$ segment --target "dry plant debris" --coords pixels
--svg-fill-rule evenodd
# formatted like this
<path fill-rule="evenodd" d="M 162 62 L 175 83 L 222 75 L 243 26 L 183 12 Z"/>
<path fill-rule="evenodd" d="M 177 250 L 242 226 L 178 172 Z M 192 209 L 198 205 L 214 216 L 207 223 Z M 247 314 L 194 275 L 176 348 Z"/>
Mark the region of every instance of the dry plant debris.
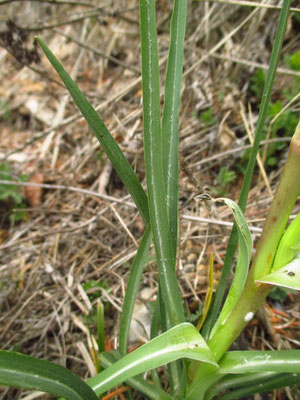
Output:
<path fill-rule="evenodd" d="M 0 115 L 1 131 L 0 164 L 10 165 L 10 179 L 16 183 L 14 190 L 23 198 L 21 203 L 1 202 L 0 221 L 0 308 L 0 339 L 2 348 L 16 350 L 51 360 L 71 368 L 85 378 L 94 372 L 90 349 L 89 328 L 94 334 L 93 313 L 98 297 L 104 303 L 107 345 L 114 346 L 129 269 L 144 227 L 133 204 L 95 139 L 44 57 L 39 54 L 33 43 L 34 34 L 39 34 L 61 61 L 99 113 L 127 156 L 142 182 L 144 178 L 142 139 L 141 90 L 138 11 L 135 0 L 41 1 L 0 1 Z M 181 113 L 180 238 L 178 273 L 182 294 L 191 313 L 196 313 L 205 296 L 209 253 L 215 253 L 215 280 L 219 277 L 232 221 L 231 213 L 225 206 L 212 207 L 206 196 L 225 195 L 237 201 L 242 179 L 243 157 L 255 125 L 259 100 L 252 88 L 258 70 L 267 68 L 279 1 L 250 2 L 218 0 L 205 2 L 190 2 L 187 27 Z M 282 302 L 270 299 L 245 331 L 244 346 L 255 348 L 300 348 L 299 296 L 291 294 Z M 276 166 L 267 167 L 266 156 L 257 170 L 250 195 L 246 214 L 254 239 L 259 235 L 286 155 L 286 146 L 275 152 Z M 282 57 L 272 101 L 282 101 L 292 113 L 299 113 L 299 95 L 288 101 L 283 90 L 300 77 L 300 72 L 289 68 Z M 157 1 L 159 43 L 162 83 L 166 65 L 171 2 Z M 291 15 L 283 51 L 284 56 L 299 51 L 299 9 Z M 153 252 L 144 273 L 141 290 L 150 289 L 148 303 L 156 297 L 156 273 Z M 40 393 L 32 394 L 2 388 L 0 392 L 0 399 L 18 399 L 47 398 Z M 287 391 L 275 392 L 272 399 L 288 399 L 299 394 Z M 286 144 L 288 139 L 279 133 L 273 142 Z M 29 177 L 23 181 L 19 178 L 25 173 Z M 229 180 L 227 172 L 234 171 Z"/>

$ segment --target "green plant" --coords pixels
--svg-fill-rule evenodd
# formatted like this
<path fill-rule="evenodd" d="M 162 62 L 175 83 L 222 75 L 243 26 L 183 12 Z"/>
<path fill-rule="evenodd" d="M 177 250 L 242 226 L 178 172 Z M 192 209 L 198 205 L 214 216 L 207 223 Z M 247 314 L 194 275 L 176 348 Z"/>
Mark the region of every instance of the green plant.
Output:
<path fill-rule="evenodd" d="M 217 121 L 216 117 L 214 115 L 213 110 L 214 109 L 210 108 L 206 111 L 201 113 L 200 118 L 200 119 L 204 124 L 207 128 L 208 127 L 215 124 Z"/>
<path fill-rule="evenodd" d="M 9 210 L 9 219 L 11 223 L 14 223 L 27 218 L 27 214 L 26 211 L 21 211 L 21 209 L 27 208 L 23 201 L 22 196 L 20 193 L 20 187 L 14 184 L 0 183 L 0 202 L 5 203 Z M 10 166 L 8 163 L 2 163 L 0 166 L 0 180 L 10 181 L 14 180 L 12 178 Z M 20 175 L 19 180 L 23 182 L 29 179 L 27 175 Z M 14 209 L 19 209 L 18 211 L 14 211 Z"/>
<path fill-rule="evenodd" d="M 288 108 L 284 108 L 285 104 L 291 101 L 299 93 L 300 81 L 300 77 L 296 76 L 291 78 L 289 83 L 286 88 L 282 91 L 280 99 L 274 102 L 270 102 L 267 113 L 267 123 L 264 130 L 266 137 L 271 138 L 286 137 L 295 130 L 299 117 L 296 112 Z M 278 163 L 278 153 L 287 147 L 286 142 L 277 142 L 268 144 L 264 152 L 264 157 L 267 166 L 272 167 L 276 166 Z M 251 79 L 250 89 L 258 101 L 261 97 L 265 82 L 265 73 L 263 69 L 258 69 L 255 75 Z M 286 66 L 293 71 L 300 71 L 300 51 L 293 54 L 285 55 L 284 60 Z M 242 159 L 246 160 L 249 158 L 249 151 L 246 151 Z"/>
<path fill-rule="evenodd" d="M 298 254 L 300 229 L 299 217 L 285 230 L 288 220 L 300 191 L 299 169 L 300 161 L 300 122 L 290 144 L 289 155 L 250 269 L 252 250 L 252 239 L 243 213 L 245 209 L 260 142 L 264 136 L 263 129 L 267 115 L 270 96 L 287 21 L 291 1 L 287 0 L 283 4 L 268 73 L 265 82 L 254 142 L 244 178 L 238 205 L 228 199 L 218 199 L 229 206 L 234 216 L 235 223 L 228 245 L 222 275 L 210 307 L 203 312 L 206 317 L 200 333 L 194 325 L 186 322 L 175 271 L 177 242 L 178 198 L 178 120 L 183 59 L 183 51 L 187 6 L 187 0 L 175 0 L 171 23 L 171 39 L 165 85 L 164 109 L 161 122 L 155 4 L 155 0 L 140 0 L 140 18 L 142 61 L 144 144 L 147 183 L 147 195 L 120 149 L 96 112 L 45 44 L 37 38 L 39 44 L 62 80 L 110 159 L 113 165 L 135 202 L 144 220 L 146 227 L 130 272 L 120 325 L 119 348 L 116 353 L 101 353 L 101 364 L 105 369 L 91 379 L 86 384 L 68 370 L 49 362 L 7 351 L 0 351 L 0 384 L 37 389 L 63 396 L 67 399 L 92 399 L 124 381 L 151 399 L 211 399 L 230 389 L 222 398 L 231 399 L 249 395 L 255 390 L 260 392 L 300 382 L 300 350 L 231 352 L 227 350 L 249 321 L 275 285 L 300 289 L 300 271 Z M 159 279 L 158 297 L 153 316 L 150 341 L 129 354 L 127 342 L 133 307 L 152 238 L 154 243 Z M 168 392 L 162 389 L 155 368 L 167 363 L 169 368 L 170 387 Z M 221 306 L 238 243 L 238 254 L 234 277 L 223 307 Z M 147 370 L 152 370 L 151 383 L 140 375 Z"/>
<path fill-rule="evenodd" d="M 4 121 L 9 120 L 11 117 L 12 112 L 11 111 L 9 107 L 9 104 L 5 101 L 0 101 L 0 118 L 3 118 Z"/>
<path fill-rule="evenodd" d="M 214 191 L 216 195 L 221 196 L 225 195 L 228 189 L 230 183 L 231 183 L 236 179 L 236 175 L 235 171 L 230 170 L 226 167 L 221 167 L 221 168 L 216 178 L 217 185 L 213 188 Z"/>

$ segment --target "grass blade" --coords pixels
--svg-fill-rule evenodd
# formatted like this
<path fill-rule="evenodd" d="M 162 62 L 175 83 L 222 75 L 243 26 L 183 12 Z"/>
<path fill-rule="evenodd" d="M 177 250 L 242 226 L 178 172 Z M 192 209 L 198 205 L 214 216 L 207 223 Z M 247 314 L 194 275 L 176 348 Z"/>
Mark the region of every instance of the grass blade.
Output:
<path fill-rule="evenodd" d="M 161 132 L 160 111 L 159 76 L 158 61 L 157 40 L 155 6 L 155 0 L 140 0 L 140 20 L 141 42 L 142 70 L 143 108 L 144 142 L 146 172 L 150 217 L 159 275 L 159 280 L 161 287 L 167 315 L 169 320 L 173 326 L 184 321 L 184 314 L 182 305 L 174 266 L 175 262 L 170 233 L 167 212 L 163 171 L 162 137 Z"/>
<path fill-rule="evenodd" d="M 170 44 L 166 75 L 164 101 L 162 124 L 162 144 L 164 157 L 163 162 L 164 173 L 166 193 L 167 208 L 173 251 L 176 257 L 177 241 L 178 201 L 178 185 L 179 163 L 178 154 L 179 156 L 179 119 L 180 95 L 183 65 L 183 55 L 187 8 L 187 0 L 175 0 L 174 3 L 170 29 Z"/>
<path fill-rule="evenodd" d="M 119 350 L 122 355 L 125 355 L 127 352 L 127 345 L 134 304 L 138 291 L 143 269 L 145 263 L 147 258 L 152 237 L 151 227 L 149 223 L 145 231 L 132 265 L 127 285 L 126 294 L 124 299 L 124 303 L 122 308 L 122 312 L 120 324 L 119 337 Z"/>
<path fill-rule="evenodd" d="M 73 99 L 103 148 L 110 160 L 117 173 L 135 202 L 145 222 L 149 222 L 149 217 L 147 197 L 136 175 L 116 142 L 95 110 L 77 86 L 54 55 L 46 45 L 40 38 L 36 38 L 36 40 L 40 46 L 53 67 L 57 72 Z"/>
<path fill-rule="evenodd" d="M 42 360 L 22 354 L 8 351 L 0 350 L 0 385 L 39 390 L 44 392 L 63 397 L 67 400 L 98 400 L 94 392 L 84 381 L 71 371 L 57 364 L 52 363 L 46 360 Z"/>
<path fill-rule="evenodd" d="M 97 395 L 101 394 L 122 382 L 132 377 L 167 363 L 183 358 L 188 358 L 200 361 L 204 363 L 208 363 L 216 368 L 217 366 L 213 357 L 211 351 L 195 327 L 189 323 L 184 323 L 176 326 L 145 344 L 132 352 L 126 355 L 99 374 L 87 381 Z"/>
<path fill-rule="evenodd" d="M 238 204 L 244 213 L 248 196 L 260 143 L 263 139 L 263 129 L 265 122 L 273 84 L 282 46 L 284 34 L 286 30 L 291 2 L 291 0 L 284 0 L 280 14 L 280 15 L 269 66 L 264 87 L 255 133 L 255 137 L 245 176 L 244 178 Z M 236 228 L 234 227 L 231 234 L 228 245 L 221 277 L 214 297 L 212 306 L 204 327 L 203 332 L 204 337 L 208 337 L 215 321 L 220 310 L 223 299 L 226 289 L 233 261 L 238 239 Z"/>

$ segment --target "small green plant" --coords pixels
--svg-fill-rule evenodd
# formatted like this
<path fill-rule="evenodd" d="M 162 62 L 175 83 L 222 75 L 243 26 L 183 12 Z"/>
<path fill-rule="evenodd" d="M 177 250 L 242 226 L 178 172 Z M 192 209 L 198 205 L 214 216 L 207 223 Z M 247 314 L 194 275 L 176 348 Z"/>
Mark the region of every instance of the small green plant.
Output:
<path fill-rule="evenodd" d="M 9 107 L 9 104 L 5 101 L 0 101 L 0 118 L 1 118 L 5 121 L 9 120 L 11 117 L 11 111 Z"/>
<path fill-rule="evenodd" d="M 206 111 L 201 113 L 200 118 L 200 119 L 204 124 L 207 127 L 214 125 L 217 121 L 217 119 L 214 115 L 213 110 L 214 109 L 210 108 Z"/>
<path fill-rule="evenodd" d="M 270 102 L 267 113 L 267 122 L 264 131 L 267 138 L 288 137 L 296 128 L 299 117 L 296 112 L 289 109 L 284 109 L 284 105 L 293 99 L 298 94 L 300 86 L 300 78 L 296 76 L 291 79 L 290 83 L 282 92 L 282 98 L 274 102 Z M 267 166 L 272 167 L 277 166 L 278 162 L 278 153 L 288 146 L 285 142 L 277 142 L 268 144 L 265 156 L 264 157 Z M 258 69 L 251 81 L 250 89 L 257 99 L 260 99 L 262 94 L 265 83 L 265 73 L 263 69 Z M 285 55 L 284 60 L 286 66 L 294 71 L 300 71 L 300 51 L 297 52 L 289 55 Z M 248 160 L 250 152 L 246 151 L 243 157 L 243 160 Z M 268 127 L 273 119 L 274 121 L 269 129 Z"/>
<path fill-rule="evenodd" d="M 229 186 L 236 178 L 236 172 L 228 169 L 227 167 L 221 167 L 221 168 L 216 179 L 216 185 L 213 189 L 215 194 L 218 196 L 222 196 L 226 194 L 228 190 Z"/>
<path fill-rule="evenodd" d="M 20 186 L 14 184 L 0 183 L 0 202 L 6 205 L 8 209 L 9 219 L 11 223 L 15 223 L 28 217 L 26 211 L 21 211 L 19 210 L 27 208 L 23 201 L 22 196 L 20 192 Z M 2 163 L 0 166 L 0 180 L 10 181 L 14 180 L 12 178 L 10 166 L 8 163 Z M 23 182 L 29 179 L 27 175 L 20 175 L 18 179 Z M 18 211 L 14 211 L 14 209 L 19 209 Z"/>
<path fill-rule="evenodd" d="M 252 238 L 244 216 L 245 209 L 260 142 L 264 137 L 264 128 L 273 83 L 289 12 L 290 0 L 284 1 L 280 16 L 268 73 L 265 81 L 253 145 L 244 177 L 238 204 L 224 198 L 214 200 L 224 202 L 232 211 L 235 223 L 228 245 L 221 277 L 212 301 L 208 295 L 204 310 L 196 326 L 187 322 L 176 276 L 176 256 L 178 229 L 178 161 L 180 89 L 183 64 L 183 50 L 187 9 L 187 0 L 174 0 L 174 4 L 170 29 L 170 47 L 165 83 L 165 94 L 163 114 L 161 119 L 155 0 L 140 0 L 140 21 L 142 72 L 144 145 L 147 187 L 147 195 L 128 162 L 101 119 L 56 58 L 41 39 L 37 38 L 38 43 L 62 80 L 110 159 L 115 169 L 131 195 L 145 223 L 145 230 L 131 268 L 121 316 L 118 351 L 111 353 L 102 352 L 100 356 L 102 371 L 85 383 L 69 370 L 43 360 L 8 351 L 0 351 L 0 383 L 4 385 L 41 390 L 61 396 L 68 400 L 93 400 L 116 385 L 125 382 L 143 394 L 146 398 L 164 400 L 209 400 L 217 398 L 221 394 L 223 399 L 241 398 L 252 394 L 299 383 L 300 373 L 300 350 L 270 351 L 228 351 L 229 347 L 245 327 L 275 285 L 300 290 L 300 260 L 299 255 L 300 215 L 286 228 L 288 220 L 300 191 L 299 169 L 300 165 L 300 122 L 291 141 L 289 154 L 254 257 Z M 157 300 L 153 316 L 150 341 L 132 352 L 128 352 L 128 337 L 133 308 L 152 239 L 154 244 L 159 279 Z M 163 389 L 156 368 L 168 363 L 169 384 L 167 388 L 164 375 Z M 238 244 L 238 253 L 234 276 L 223 306 L 223 301 Z M 151 377 L 144 377 L 143 372 L 152 370 Z M 211 255 L 210 269 L 212 273 L 213 259 Z M 228 180 L 228 171 L 223 174 Z M 103 325 L 98 332 L 103 332 Z M 103 350 L 103 343 L 98 347 Z"/>
<path fill-rule="evenodd" d="M 256 74 L 251 79 L 251 83 L 250 87 L 251 91 L 255 94 L 258 99 L 260 99 L 263 92 L 263 90 L 265 82 L 265 74 L 263 69 L 261 68 L 259 68 L 256 72 Z"/>

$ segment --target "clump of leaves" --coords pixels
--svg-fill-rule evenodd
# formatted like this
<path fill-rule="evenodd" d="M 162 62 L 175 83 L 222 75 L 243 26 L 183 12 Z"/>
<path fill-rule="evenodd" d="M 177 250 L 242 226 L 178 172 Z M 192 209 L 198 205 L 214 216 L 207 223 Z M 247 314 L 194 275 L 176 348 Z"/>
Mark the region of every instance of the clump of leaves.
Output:
<path fill-rule="evenodd" d="M 19 186 L 12 183 L 13 184 L 0 183 L 0 201 L 3 205 L 4 202 L 5 209 L 9 211 L 7 211 L 9 220 L 11 223 L 15 223 L 21 220 L 25 220 L 27 217 L 27 212 L 21 210 L 27 208 L 23 201 Z M 10 165 L 7 163 L 0 163 L 0 181 L 13 181 Z M 23 182 L 28 180 L 28 175 L 19 175 L 18 179 Z M 14 209 L 18 209 L 18 211 L 14 211 Z"/>

